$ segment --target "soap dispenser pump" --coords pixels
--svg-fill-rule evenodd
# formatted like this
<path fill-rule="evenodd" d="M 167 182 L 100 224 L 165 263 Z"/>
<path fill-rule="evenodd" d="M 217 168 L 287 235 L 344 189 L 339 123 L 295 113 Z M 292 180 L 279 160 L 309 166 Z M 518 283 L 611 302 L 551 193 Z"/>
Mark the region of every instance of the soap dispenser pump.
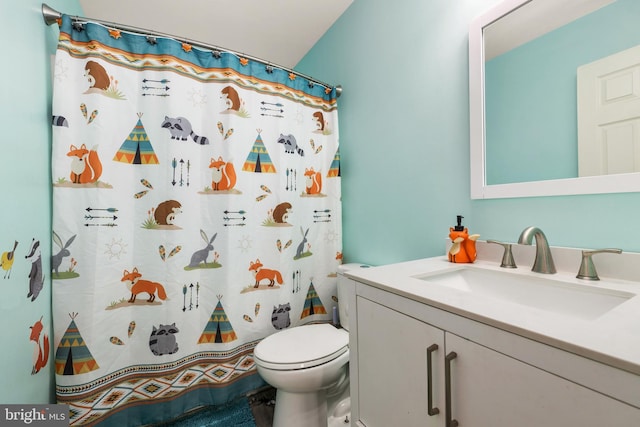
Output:
<path fill-rule="evenodd" d="M 476 240 L 481 236 L 478 234 L 469 235 L 468 229 L 462 225 L 463 216 L 457 214 L 457 225 L 450 228 L 449 238 L 451 239 L 452 244 L 448 254 L 449 261 L 455 263 L 473 263 L 477 257 L 476 246 Z"/>
<path fill-rule="evenodd" d="M 462 220 L 464 217 L 460 215 L 457 215 L 457 224 L 454 228 L 454 231 L 464 231 L 464 227 L 462 225 Z"/>

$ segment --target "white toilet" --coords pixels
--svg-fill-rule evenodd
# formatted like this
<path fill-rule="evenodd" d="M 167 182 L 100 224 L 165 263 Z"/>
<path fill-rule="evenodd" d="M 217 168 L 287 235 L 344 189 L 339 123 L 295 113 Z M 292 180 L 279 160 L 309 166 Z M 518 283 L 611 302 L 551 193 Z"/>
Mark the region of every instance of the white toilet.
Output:
<path fill-rule="evenodd" d="M 360 264 L 346 264 L 339 267 L 337 288 L 338 298 L 338 308 L 342 330 L 330 324 L 311 324 L 283 330 L 265 338 L 253 350 L 258 373 L 269 384 L 277 389 L 273 427 L 317 427 L 350 426 L 349 374 L 348 370 L 349 354 L 349 343 L 348 324 L 349 306 L 355 302 L 355 284 L 342 274 L 348 269 L 364 267 Z"/>

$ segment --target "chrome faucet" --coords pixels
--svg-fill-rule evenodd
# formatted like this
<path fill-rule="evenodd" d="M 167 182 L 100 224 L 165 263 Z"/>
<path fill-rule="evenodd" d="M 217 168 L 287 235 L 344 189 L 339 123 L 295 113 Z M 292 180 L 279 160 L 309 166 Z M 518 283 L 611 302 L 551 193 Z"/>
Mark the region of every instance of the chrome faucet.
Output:
<path fill-rule="evenodd" d="M 512 244 L 508 243 L 504 243 L 499 241 L 489 239 L 485 242 L 496 244 L 503 246 L 504 250 L 502 259 L 500 267 L 505 268 L 517 268 L 512 252 Z"/>
<path fill-rule="evenodd" d="M 549 246 L 545 235 L 540 228 L 531 226 L 522 231 L 518 241 L 519 244 L 531 245 L 534 237 L 535 237 L 536 253 L 535 260 L 532 269 L 532 271 L 540 273 L 551 274 L 557 273 Z"/>
<path fill-rule="evenodd" d="M 623 250 L 615 248 L 610 249 L 588 250 L 582 250 L 582 259 L 579 271 L 576 277 L 580 279 L 598 281 L 596 280 L 600 280 L 598 275 L 594 264 L 592 259 L 592 255 L 600 253 L 610 253 L 621 254 Z"/>

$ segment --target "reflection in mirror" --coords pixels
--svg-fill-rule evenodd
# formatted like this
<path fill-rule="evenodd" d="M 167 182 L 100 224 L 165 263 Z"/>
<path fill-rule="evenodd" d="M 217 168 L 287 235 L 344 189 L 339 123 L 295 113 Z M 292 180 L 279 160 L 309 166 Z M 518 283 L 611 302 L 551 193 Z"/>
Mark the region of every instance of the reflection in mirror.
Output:
<path fill-rule="evenodd" d="M 470 28 L 470 85 L 472 198 L 479 198 L 631 191 L 640 191 L 640 178 L 634 163 L 640 164 L 640 71 L 629 67 L 634 62 L 640 64 L 640 47 L 617 68 L 601 65 L 602 58 L 611 58 L 640 44 L 640 0 L 577 0 L 560 2 L 556 0 L 507 0 L 474 21 Z M 618 116 L 612 117 L 609 112 L 614 101 L 618 101 Z M 635 112 L 631 113 L 628 106 L 634 99 L 638 100 Z M 596 177 L 589 175 L 619 174 L 615 177 Z M 601 81 L 603 73 L 610 77 Z"/>

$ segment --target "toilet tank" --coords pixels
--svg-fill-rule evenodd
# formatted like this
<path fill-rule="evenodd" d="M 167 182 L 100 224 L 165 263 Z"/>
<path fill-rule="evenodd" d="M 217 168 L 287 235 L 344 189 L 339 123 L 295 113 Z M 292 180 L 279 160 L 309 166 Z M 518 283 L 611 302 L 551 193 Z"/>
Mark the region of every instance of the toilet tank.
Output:
<path fill-rule="evenodd" d="M 341 326 L 348 331 L 349 329 L 349 315 L 352 307 L 355 307 L 356 294 L 355 287 L 355 282 L 343 275 L 347 271 L 362 268 L 368 268 L 371 266 L 358 263 L 348 263 L 348 264 L 339 265 L 337 275 L 337 289 L 338 305 L 339 321 Z"/>

